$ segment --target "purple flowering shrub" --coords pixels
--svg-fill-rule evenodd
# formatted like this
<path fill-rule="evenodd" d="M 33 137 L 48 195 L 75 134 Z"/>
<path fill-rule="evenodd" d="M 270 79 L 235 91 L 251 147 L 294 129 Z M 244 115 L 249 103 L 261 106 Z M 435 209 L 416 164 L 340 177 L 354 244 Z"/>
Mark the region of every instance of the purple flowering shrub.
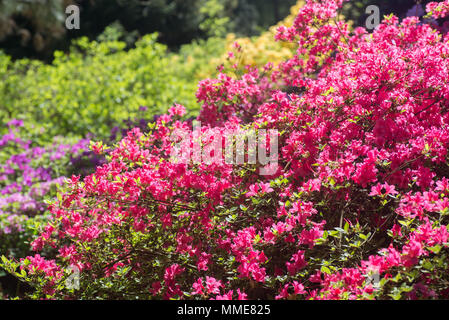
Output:
<path fill-rule="evenodd" d="M 99 155 L 89 149 L 89 140 L 96 138 L 90 135 L 85 139 L 55 137 L 50 145 L 39 139 L 44 129 L 26 124 L 21 120 L 13 119 L 3 127 L 5 134 L 0 135 L 0 254 L 21 257 L 29 254 L 29 243 L 38 233 L 47 220 L 47 205 L 46 200 L 57 197 L 58 189 L 63 188 L 65 179 L 74 175 L 84 177 L 94 172 L 95 168 L 105 163 L 104 156 Z M 156 120 L 158 116 L 152 116 L 150 120 L 145 118 L 146 107 L 141 106 L 139 110 L 139 118 L 124 120 L 121 126 L 113 127 L 109 138 L 105 143 L 112 144 L 122 139 L 131 128 L 138 127 L 144 132 L 148 130 L 148 123 Z"/>
<path fill-rule="evenodd" d="M 88 150 L 89 139 L 72 139 L 55 137 L 51 144 L 42 144 L 39 139 L 43 129 L 30 126 L 25 127 L 23 121 L 15 119 L 6 124 L 7 129 L 6 134 L 0 136 L 0 253 L 15 256 L 22 256 L 28 252 L 28 244 L 38 232 L 39 228 L 46 220 L 46 212 L 47 208 L 46 199 L 56 196 L 58 188 L 63 184 L 65 177 L 70 177 L 78 161 L 81 161 L 83 153 Z"/>

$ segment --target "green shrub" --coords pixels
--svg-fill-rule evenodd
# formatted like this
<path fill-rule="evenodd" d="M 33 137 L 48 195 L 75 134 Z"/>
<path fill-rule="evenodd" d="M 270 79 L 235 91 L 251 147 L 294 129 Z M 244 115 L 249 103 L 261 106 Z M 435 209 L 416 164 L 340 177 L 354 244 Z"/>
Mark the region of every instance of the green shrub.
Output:
<path fill-rule="evenodd" d="M 156 42 L 157 34 L 152 34 L 144 37 L 136 43 L 136 47 L 128 51 L 124 51 L 126 44 L 120 41 L 90 42 L 85 37 L 75 41 L 70 54 L 65 55 L 61 52 L 56 52 L 54 61 L 50 66 L 37 61 L 23 60 L 12 62 L 5 54 L 0 54 L 0 118 L 7 120 L 20 117 L 26 121 L 36 121 L 45 127 L 48 140 L 55 135 L 70 135 L 83 136 L 89 132 L 101 139 L 108 135 L 111 127 L 125 119 L 136 117 L 141 105 L 148 106 L 148 112 L 155 114 L 162 113 L 175 102 L 185 105 L 192 114 L 198 109 L 194 95 L 197 84 L 179 74 L 179 64 L 183 63 L 182 59 L 176 65 L 166 52 L 166 47 Z"/>

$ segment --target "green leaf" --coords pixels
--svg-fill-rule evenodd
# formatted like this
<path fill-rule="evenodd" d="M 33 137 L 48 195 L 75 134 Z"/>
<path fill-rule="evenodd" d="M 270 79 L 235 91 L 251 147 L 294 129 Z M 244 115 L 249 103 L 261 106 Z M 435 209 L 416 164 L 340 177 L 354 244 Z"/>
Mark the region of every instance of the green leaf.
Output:
<path fill-rule="evenodd" d="M 422 265 L 423 268 L 428 270 L 430 271 L 434 269 L 434 267 L 432 263 L 429 261 L 427 260 L 423 262 Z"/>
<path fill-rule="evenodd" d="M 345 233 L 347 232 L 343 229 L 338 227 L 334 229 L 336 230 L 340 233 Z"/>
<path fill-rule="evenodd" d="M 413 290 L 413 286 L 409 286 L 404 284 L 404 285 L 401 286 L 400 291 L 403 292 L 409 292 Z"/>
<path fill-rule="evenodd" d="M 391 294 L 388 295 L 393 298 L 395 300 L 400 300 L 401 298 L 401 293 L 399 292 Z"/>
<path fill-rule="evenodd" d="M 321 272 L 328 274 L 331 274 L 332 273 L 328 267 L 324 266 L 321 267 Z"/>
<path fill-rule="evenodd" d="M 430 248 L 427 248 L 431 251 L 436 254 L 437 254 L 441 251 L 442 247 L 441 245 L 436 245 Z"/>
<path fill-rule="evenodd" d="M 368 239 L 368 236 L 360 233 L 359 236 L 360 238 L 364 240 Z"/>

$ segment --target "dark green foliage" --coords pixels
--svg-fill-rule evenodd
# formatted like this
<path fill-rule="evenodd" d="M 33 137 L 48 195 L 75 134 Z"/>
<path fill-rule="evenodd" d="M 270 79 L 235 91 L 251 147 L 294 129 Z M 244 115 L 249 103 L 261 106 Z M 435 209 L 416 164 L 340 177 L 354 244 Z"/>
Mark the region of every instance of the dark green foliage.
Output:
<path fill-rule="evenodd" d="M 94 39 L 103 32 L 106 27 L 114 23 L 119 23 L 123 26 L 129 45 L 133 45 L 137 38 L 149 33 L 158 32 L 159 36 L 158 41 L 167 45 L 172 49 L 177 49 L 180 45 L 188 43 L 195 39 L 202 39 L 212 36 L 223 36 L 230 31 L 244 36 L 256 35 L 288 14 L 290 6 L 294 4 L 296 0 L 153 0 L 149 1 L 129 0 L 49 0 L 42 1 L 34 0 L 0 0 L 0 47 L 15 58 L 32 57 L 51 62 L 54 49 L 68 51 L 71 40 L 84 36 Z M 80 7 L 80 30 L 66 30 L 65 25 L 66 14 L 65 9 L 68 5 L 74 3 Z"/>

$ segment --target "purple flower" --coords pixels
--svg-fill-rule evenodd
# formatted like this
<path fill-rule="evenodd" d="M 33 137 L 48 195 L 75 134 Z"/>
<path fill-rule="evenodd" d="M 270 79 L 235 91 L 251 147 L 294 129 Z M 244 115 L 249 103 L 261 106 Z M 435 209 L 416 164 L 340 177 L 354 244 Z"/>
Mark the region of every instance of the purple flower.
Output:
<path fill-rule="evenodd" d="M 23 120 L 13 119 L 6 124 L 10 127 L 22 127 L 23 125 Z"/>
<path fill-rule="evenodd" d="M 83 139 L 81 140 L 72 146 L 71 153 L 74 154 L 78 154 L 80 151 L 87 150 L 89 145 L 89 140 L 87 139 Z"/>
<path fill-rule="evenodd" d="M 60 152 L 56 152 L 50 156 L 50 160 L 53 161 L 60 159 L 64 156 L 64 153 Z"/>
<path fill-rule="evenodd" d="M 417 4 L 412 7 L 412 8 L 407 11 L 406 16 L 408 17 L 417 16 L 415 17 L 420 17 L 424 15 L 426 13 L 421 5 L 422 4 Z"/>
<path fill-rule="evenodd" d="M 45 149 L 40 147 L 34 147 L 32 150 L 32 155 L 31 153 L 32 158 L 36 158 L 40 157 L 45 153 Z"/>
<path fill-rule="evenodd" d="M 15 133 L 10 132 L 10 133 L 3 135 L 1 139 L 0 140 L 0 147 L 4 146 L 5 145 L 10 141 L 16 140 L 14 139 L 16 138 L 14 134 Z"/>

